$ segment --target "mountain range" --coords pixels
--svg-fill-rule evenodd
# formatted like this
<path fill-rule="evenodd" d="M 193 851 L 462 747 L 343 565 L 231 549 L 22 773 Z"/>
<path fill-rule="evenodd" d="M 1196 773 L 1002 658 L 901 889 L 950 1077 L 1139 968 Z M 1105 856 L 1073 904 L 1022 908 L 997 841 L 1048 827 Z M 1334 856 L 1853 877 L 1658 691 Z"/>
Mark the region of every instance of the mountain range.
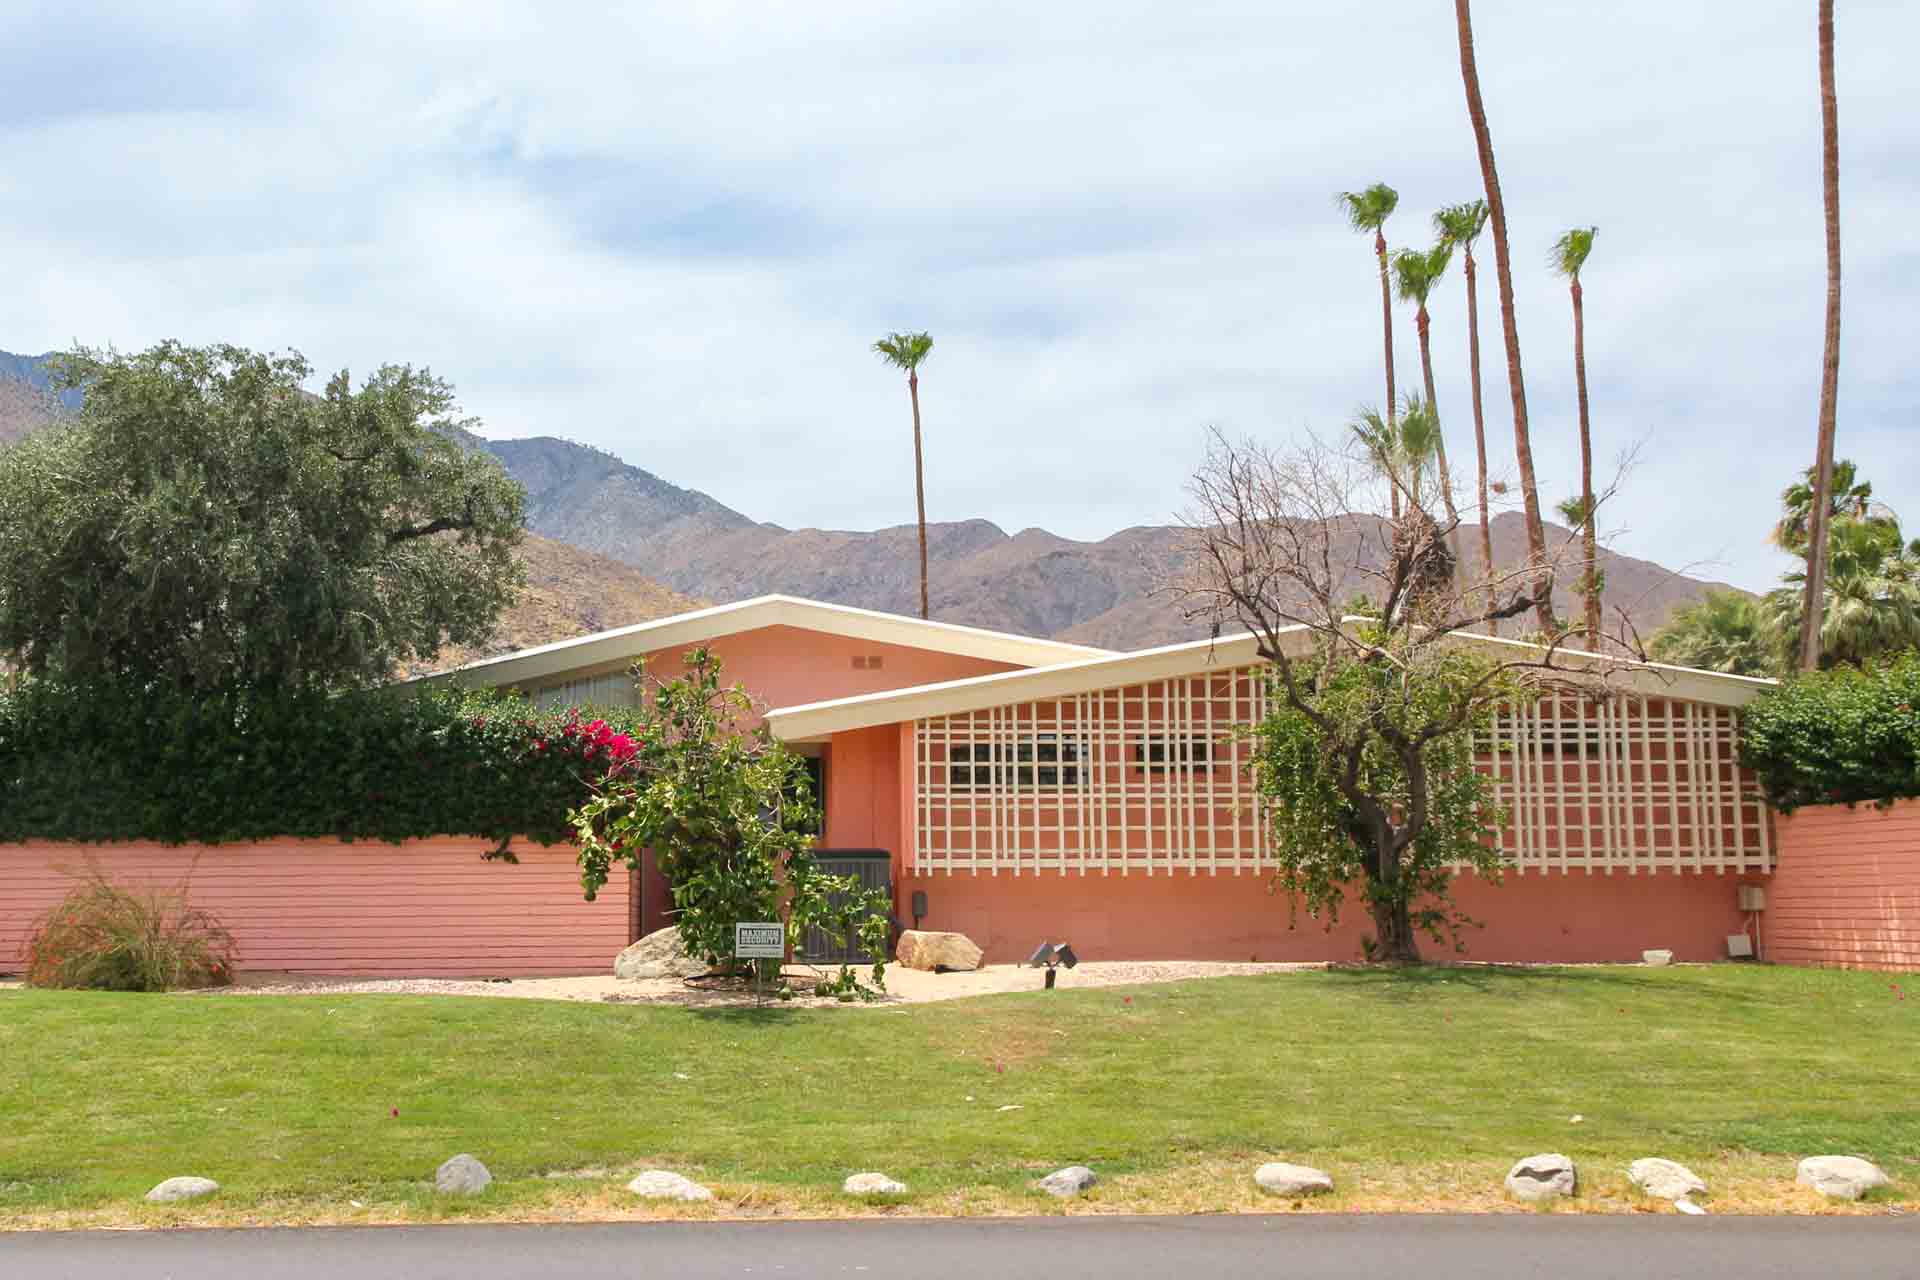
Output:
<path fill-rule="evenodd" d="M 461 432 L 462 444 L 493 454 L 528 493 L 530 595 L 504 623 L 495 651 L 644 620 L 703 602 L 723 603 L 775 591 L 906 615 L 918 608 L 917 536 L 911 524 L 864 531 L 793 529 L 757 521 L 704 493 L 678 486 L 602 450 L 552 437 L 492 440 Z M 1155 590 L 1175 563 L 1185 531 L 1177 526 L 1139 526 L 1095 542 L 1070 540 L 1035 527 L 1011 535 L 985 519 L 931 524 L 928 529 L 931 614 L 940 620 L 1127 650 L 1205 636 L 1203 625 L 1185 620 L 1175 602 Z M 1644 636 L 1674 609 L 1724 584 L 1688 577 L 1656 563 L 1601 551 L 1609 598 L 1623 607 Z M 41 360 L 0 354 L 0 441 L 43 424 L 58 408 L 31 379 Z M 1525 555 L 1524 524 L 1511 512 L 1491 522 L 1496 559 L 1511 564 Z M 1462 529 L 1464 545 L 1477 545 L 1478 525 Z M 447 653 L 436 667 L 479 655 Z M 18 407 L 7 416 L 9 372 Z M 1562 588 L 1558 602 L 1564 613 L 1573 603 Z"/>

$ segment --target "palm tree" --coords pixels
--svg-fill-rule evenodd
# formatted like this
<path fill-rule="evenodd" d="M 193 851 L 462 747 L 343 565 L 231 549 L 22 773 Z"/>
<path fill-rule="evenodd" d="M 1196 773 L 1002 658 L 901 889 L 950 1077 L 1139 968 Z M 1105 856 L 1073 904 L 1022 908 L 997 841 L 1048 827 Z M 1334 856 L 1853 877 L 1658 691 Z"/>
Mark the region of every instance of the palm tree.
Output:
<path fill-rule="evenodd" d="M 1384 225 L 1397 206 L 1397 191 L 1383 183 L 1376 183 L 1359 192 L 1342 192 L 1335 198 L 1355 232 L 1372 232 L 1379 273 L 1383 311 L 1383 330 L 1387 421 L 1390 426 L 1394 421 L 1397 406 L 1388 247 L 1384 235 Z M 1393 495 L 1396 519 L 1398 515 L 1398 490 Z"/>
<path fill-rule="evenodd" d="M 1822 666 L 1841 664 L 1858 665 L 1920 645 L 1920 544 L 1903 544 L 1897 523 L 1884 520 L 1835 521 L 1830 534 L 1826 585 L 1814 627 L 1819 640 Z M 1806 573 L 1787 574 L 1784 587 L 1768 594 L 1762 606 L 1763 615 L 1781 639 L 1779 649 L 1784 666 L 1791 666 L 1798 655 L 1795 641 L 1805 633 L 1804 592 Z"/>
<path fill-rule="evenodd" d="M 1505 210 L 1477 72 L 1469 0 L 1455 0 L 1457 31 L 1463 83 L 1481 167 L 1495 251 L 1495 263 L 1514 422 L 1516 450 L 1532 566 L 1534 607 L 1542 630 L 1549 635 L 1558 634 L 1552 606 L 1553 573 L 1547 559 L 1543 525 L 1531 450 L 1526 400 L 1514 300 Z"/>
<path fill-rule="evenodd" d="M 1892 520 L 1892 513 L 1872 501 L 1873 488 L 1871 482 L 1859 479 L 1856 464 L 1849 458 L 1834 461 L 1831 473 L 1827 510 L 1830 529 L 1841 521 Z M 1770 535 L 1770 540 L 1783 550 L 1805 559 L 1809 545 L 1814 490 L 1817 484 L 1817 470 L 1809 467 L 1801 479 L 1782 492 L 1783 515 Z"/>
<path fill-rule="evenodd" d="M 1581 453 L 1582 490 L 1576 514 L 1582 532 L 1585 569 L 1580 584 L 1585 600 L 1585 629 L 1589 645 L 1597 652 L 1601 642 L 1603 585 L 1597 556 L 1596 507 L 1592 471 L 1592 448 L 1584 351 L 1583 286 L 1579 277 L 1592 249 L 1597 227 L 1571 229 L 1555 242 L 1549 261 L 1552 269 L 1569 280 L 1574 326 L 1574 358 Z"/>
<path fill-rule="evenodd" d="M 1739 591 L 1708 591 L 1702 599 L 1679 608 L 1650 638 L 1649 653 L 1655 660 L 1676 665 L 1748 676 L 1773 676 L 1779 674 L 1777 649 L 1758 600 Z"/>
<path fill-rule="evenodd" d="M 917 370 L 933 349 L 933 341 L 927 332 L 901 333 L 895 332 L 877 341 L 873 348 L 888 364 L 907 372 L 912 407 L 920 572 L 920 615 L 923 620 L 929 618 L 928 560 L 922 436 Z"/>
<path fill-rule="evenodd" d="M 1420 350 L 1426 411 L 1431 420 L 1431 432 L 1443 503 L 1451 526 L 1458 526 L 1459 516 L 1452 489 L 1449 466 L 1437 408 L 1430 348 L 1428 298 L 1450 262 L 1451 248 L 1443 242 L 1424 252 L 1410 249 L 1397 251 L 1392 258 L 1396 290 L 1403 301 L 1413 301 L 1416 305 L 1416 329 Z"/>
<path fill-rule="evenodd" d="M 1822 633 L 1818 616 L 1826 579 L 1828 496 L 1831 492 L 1836 428 L 1841 312 L 1841 267 L 1837 122 L 1837 101 L 1834 66 L 1834 0 L 1819 0 L 1817 28 L 1823 135 L 1823 187 L 1827 265 L 1827 290 L 1822 380 L 1817 437 L 1811 547 L 1802 612 L 1799 657 L 1802 670 L 1816 670 L 1820 664 Z"/>
<path fill-rule="evenodd" d="M 1482 199 L 1445 207 L 1433 216 L 1434 226 L 1441 244 L 1461 249 L 1466 283 L 1471 395 L 1478 470 L 1477 487 L 1487 611 L 1492 613 L 1496 598 L 1494 562 L 1491 539 L 1488 491 L 1488 463 L 1486 447 L 1477 314 L 1476 262 L 1472 246 L 1487 222 L 1487 206 Z M 1491 628 L 1497 632 L 1497 622 L 1491 622 Z"/>
<path fill-rule="evenodd" d="M 1385 417 L 1375 408 L 1362 407 L 1348 427 L 1367 453 L 1375 469 L 1386 479 L 1396 496 L 1403 498 L 1407 512 L 1424 507 L 1426 479 L 1437 463 L 1438 419 L 1419 396 L 1408 396 L 1399 414 Z"/>

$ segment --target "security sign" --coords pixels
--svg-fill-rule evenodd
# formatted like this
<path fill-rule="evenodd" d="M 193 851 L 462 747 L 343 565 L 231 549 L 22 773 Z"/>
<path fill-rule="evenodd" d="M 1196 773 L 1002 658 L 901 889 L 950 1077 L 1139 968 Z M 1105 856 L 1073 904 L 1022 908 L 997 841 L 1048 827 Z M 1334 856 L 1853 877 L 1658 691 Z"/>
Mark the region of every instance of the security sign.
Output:
<path fill-rule="evenodd" d="M 738 922 L 735 926 L 734 956 L 743 959 L 782 959 L 785 953 L 785 926 L 779 922 Z"/>

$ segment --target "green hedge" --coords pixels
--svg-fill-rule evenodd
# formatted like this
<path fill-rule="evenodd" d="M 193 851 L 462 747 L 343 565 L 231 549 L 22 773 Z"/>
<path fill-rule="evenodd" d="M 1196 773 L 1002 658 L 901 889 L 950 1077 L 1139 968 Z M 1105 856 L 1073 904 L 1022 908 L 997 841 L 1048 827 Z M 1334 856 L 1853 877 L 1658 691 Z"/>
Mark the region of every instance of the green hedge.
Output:
<path fill-rule="evenodd" d="M 1783 811 L 1810 804 L 1871 802 L 1883 804 L 1902 797 L 1920 796 L 1920 656 L 1912 654 L 1863 670 L 1845 667 L 1793 678 L 1756 698 L 1744 711 L 1740 762 L 1756 771 L 1771 803 Z"/>
<path fill-rule="evenodd" d="M 548 843 L 571 839 L 566 812 L 586 800 L 604 765 L 604 751 L 592 751 L 572 714 L 538 711 L 519 698 L 490 691 L 383 689 L 340 692 L 235 690 L 187 694 L 104 685 L 66 686 L 30 681 L 0 696 L 0 842 L 32 839 L 219 843 L 284 836 L 398 840 L 437 835 L 476 836 L 498 842 L 517 834 Z M 609 710 L 596 714 L 625 729 L 629 716 Z"/>

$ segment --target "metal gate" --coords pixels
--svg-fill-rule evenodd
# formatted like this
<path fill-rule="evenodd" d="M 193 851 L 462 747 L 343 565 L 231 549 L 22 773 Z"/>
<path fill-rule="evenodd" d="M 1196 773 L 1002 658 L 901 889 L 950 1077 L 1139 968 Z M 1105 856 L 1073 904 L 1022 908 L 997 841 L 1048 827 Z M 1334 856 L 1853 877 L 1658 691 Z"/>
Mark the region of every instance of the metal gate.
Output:
<path fill-rule="evenodd" d="M 815 850 L 815 860 L 820 870 L 833 875 L 854 877 L 867 888 L 881 891 L 891 904 L 891 855 L 885 850 Z M 862 950 L 856 939 L 850 946 L 847 939 L 835 939 L 819 928 L 811 928 L 803 939 L 801 952 L 797 958 L 818 964 L 871 963 L 873 958 Z"/>

